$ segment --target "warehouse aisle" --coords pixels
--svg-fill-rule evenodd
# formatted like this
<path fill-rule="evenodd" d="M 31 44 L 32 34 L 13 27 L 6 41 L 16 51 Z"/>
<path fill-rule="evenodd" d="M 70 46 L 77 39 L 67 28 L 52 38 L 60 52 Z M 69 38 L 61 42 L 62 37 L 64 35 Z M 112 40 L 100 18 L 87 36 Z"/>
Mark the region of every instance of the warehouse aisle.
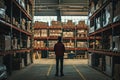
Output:
<path fill-rule="evenodd" d="M 112 80 L 110 79 L 106 76 L 95 70 L 88 66 L 84 60 L 79 63 L 81 61 L 73 60 L 65 60 L 64 67 L 64 75 L 66 76 L 60 77 L 60 76 L 58 77 L 54 76 L 55 72 L 55 66 L 54 62 L 55 64 L 54 60 L 43 60 L 43 64 L 42 62 L 38 63 L 38 62 L 31 65 L 25 68 L 14 72 L 12 76 L 9 77 L 9 80 L 69 80 L 67 79 L 72 80 Z M 67 62 L 71 62 L 69 63 L 67 65 Z M 85 62 L 84 64 L 81 62 Z"/>

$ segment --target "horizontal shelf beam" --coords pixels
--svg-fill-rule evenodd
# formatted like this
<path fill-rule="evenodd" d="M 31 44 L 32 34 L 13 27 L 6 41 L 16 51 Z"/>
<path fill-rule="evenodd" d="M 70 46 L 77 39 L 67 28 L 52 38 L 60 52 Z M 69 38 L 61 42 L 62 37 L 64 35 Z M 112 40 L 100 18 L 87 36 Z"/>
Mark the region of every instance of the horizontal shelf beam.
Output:
<path fill-rule="evenodd" d="M 105 50 L 98 50 L 88 49 L 89 52 L 92 52 L 98 54 L 102 54 L 112 56 L 120 56 L 120 52 L 117 52 Z"/>
<path fill-rule="evenodd" d="M 33 49 L 20 49 L 18 50 L 12 50 L 0 51 L 0 55 L 4 55 L 17 53 L 28 52 L 29 52 Z"/>

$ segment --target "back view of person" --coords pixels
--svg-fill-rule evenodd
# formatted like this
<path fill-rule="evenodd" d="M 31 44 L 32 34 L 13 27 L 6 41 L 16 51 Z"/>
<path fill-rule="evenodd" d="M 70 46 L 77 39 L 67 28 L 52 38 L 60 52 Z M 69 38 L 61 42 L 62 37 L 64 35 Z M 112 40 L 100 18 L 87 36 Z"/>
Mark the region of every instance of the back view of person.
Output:
<path fill-rule="evenodd" d="M 65 49 L 64 45 L 61 41 L 62 38 L 60 37 L 58 37 L 58 42 L 54 45 L 54 49 L 56 57 L 56 72 L 55 76 L 58 76 L 59 72 L 59 61 L 60 63 L 60 75 L 63 76 L 64 76 L 63 71 L 63 62 Z"/>

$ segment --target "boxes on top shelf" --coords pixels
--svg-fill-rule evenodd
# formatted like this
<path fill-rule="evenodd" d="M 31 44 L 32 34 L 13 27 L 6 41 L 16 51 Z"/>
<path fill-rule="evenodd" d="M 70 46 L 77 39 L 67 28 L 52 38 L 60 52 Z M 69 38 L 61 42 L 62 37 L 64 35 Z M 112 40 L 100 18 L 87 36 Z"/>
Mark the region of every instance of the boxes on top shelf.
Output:
<path fill-rule="evenodd" d="M 74 26 L 75 26 L 75 25 L 72 20 L 68 20 L 67 23 L 67 25 L 71 27 Z"/>
<path fill-rule="evenodd" d="M 46 22 L 40 22 L 36 21 L 35 24 L 35 28 L 46 27 L 48 26 L 48 23 Z"/>
<path fill-rule="evenodd" d="M 51 26 L 56 27 L 61 27 L 61 22 L 59 21 L 51 21 Z"/>
<path fill-rule="evenodd" d="M 75 27 L 75 23 L 72 22 L 72 20 L 68 20 L 67 23 L 65 22 L 62 23 L 63 28 L 64 27 L 69 27 L 67 28 L 71 27 Z"/>
<path fill-rule="evenodd" d="M 77 25 L 77 27 L 87 27 L 87 24 L 86 26 L 84 19 L 83 21 L 79 21 Z"/>

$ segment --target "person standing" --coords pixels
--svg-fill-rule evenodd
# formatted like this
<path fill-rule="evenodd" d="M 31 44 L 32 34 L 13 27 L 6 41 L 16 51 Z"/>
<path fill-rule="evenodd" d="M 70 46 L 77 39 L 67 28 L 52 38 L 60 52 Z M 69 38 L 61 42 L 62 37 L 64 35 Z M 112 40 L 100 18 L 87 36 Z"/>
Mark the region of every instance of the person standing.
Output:
<path fill-rule="evenodd" d="M 58 42 L 54 45 L 54 49 L 56 57 L 56 72 L 55 76 L 58 76 L 59 70 L 59 61 L 60 63 L 60 76 L 64 76 L 63 71 L 63 67 L 64 55 L 65 49 L 64 45 L 61 40 L 63 39 L 59 36 L 58 38 Z"/>

